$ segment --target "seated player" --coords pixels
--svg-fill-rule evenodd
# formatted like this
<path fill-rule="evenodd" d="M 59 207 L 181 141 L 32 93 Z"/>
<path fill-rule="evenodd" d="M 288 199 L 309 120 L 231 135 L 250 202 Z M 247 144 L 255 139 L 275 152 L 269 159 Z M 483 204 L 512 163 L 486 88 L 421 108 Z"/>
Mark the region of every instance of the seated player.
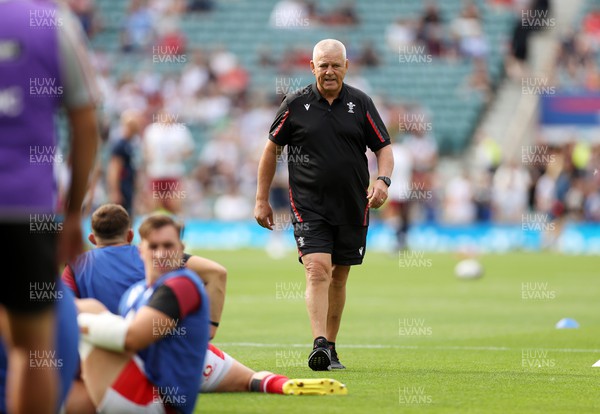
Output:
<path fill-rule="evenodd" d="M 77 304 L 79 312 L 78 321 L 84 344 L 91 345 L 90 349 L 80 346 L 82 362 L 82 376 L 90 397 L 98 413 L 178 413 L 191 414 L 195 406 L 198 388 L 202 374 L 198 367 L 203 366 L 209 335 L 208 298 L 200 280 L 193 272 L 180 266 L 183 255 L 183 245 L 180 239 L 180 227 L 174 220 L 166 216 L 154 216 L 146 219 L 139 228 L 141 242 L 139 248 L 145 271 L 145 279 L 136 283 L 125 292 L 119 306 L 120 317 L 111 313 L 99 302 L 93 299 L 80 300 Z M 184 336 L 173 341 L 174 329 Z M 172 329 L 161 330 L 156 327 L 168 327 Z"/>
<path fill-rule="evenodd" d="M 137 248 L 128 245 L 133 237 L 126 211 L 121 206 L 108 204 L 98 208 L 92 217 L 92 233 L 88 238 L 97 246 L 93 251 L 107 249 L 108 254 L 92 255 L 89 251 L 81 257 L 89 256 L 95 259 L 77 259 L 76 263 L 86 262 L 86 272 L 75 272 L 66 268 L 62 278 L 80 297 L 97 299 L 111 311 L 111 306 L 116 307 L 114 297 L 120 297 L 129 288 L 122 280 L 143 280 L 144 276 L 143 263 L 137 254 L 129 254 L 132 248 L 137 253 Z M 209 345 L 202 373 L 201 392 L 241 392 L 254 391 L 284 394 L 293 394 L 295 390 L 290 384 L 284 389 L 283 384 L 289 379 L 265 371 L 257 373 L 214 346 Z M 193 255 L 187 262 L 187 266 L 197 270 L 203 280 L 206 272 L 202 272 L 202 267 L 212 272 L 213 284 L 225 290 L 218 273 L 226 275 L 226 270 L 216 263 Z M 322 385 L 319 379 L 316 391 L 312 380 L 295 380 L 295 384 L 306 384 L 305 389 L 295 392 L 296 395 L 312 393 L 345 394 L 347 389 L 336 382 L 337 388 L 333 393 L 327 388 L 331 385 L 326 380 Z M 72 397 L 84 402 L 86 395 L 77 395 Z M 221 289 L 212 289 L 208 299 L 212 301 L 211 293 L 217 291 L 220 296 Z M 83 408 L 78 410 L 69 408 L 68 412 L 82 412 Z M 260 387 L 261 379 L 269 386 Z M 121 255 L 115 254 L 119 249 L 123 251 Z M 125 270 L 131 273 L 127 275 L 121 274 Z M 120 235 L 107 237 L 118 233 Z M 109 260 L 113 263 L 103 263 Z"/>
<path fill-rule="evenodd" d="M 79 333 L 77 322 L 77 314 L 72 293 L 60 281 L 55 292 L 56 304 L 56 348 L 56 353 L 52 352 L 46 360 L 44 355 L 37 356 L 36 351 L 30 356 L 29 369 L 41 368 L 57 370 L 59 383 L 58 405 L 61 406 L 64 402 L 79 368 L 79 360 L 77 352 Z M 0 413 L 7 413 L 6 397 L 7 361 L 6 349 L 2 341 L 0 341 Z"/>
<path fill-rule="evenodd" d="M 131 245 L 134 236 L 128 213 L 122 206 L 115 204 L 106 204 L 101 206 L 93 213 L 91 222 L 92 232 L 87 238 L 96 248 L 86 252 L 65 267 L 62 277 L 63 282 L 71 289 L 77 298 L 95 298 L 100 300 L 111 313 L 118 313 L 118 304 L 123 293 L 133 284 L 144 279 L 144 268 L 137 246 Z M 211 338 L 215 335 L 223 310 L 227 273 L 224 267 L 213 261 L 184 253 L 183 265 L 201 276 L 210 299 Z"/>

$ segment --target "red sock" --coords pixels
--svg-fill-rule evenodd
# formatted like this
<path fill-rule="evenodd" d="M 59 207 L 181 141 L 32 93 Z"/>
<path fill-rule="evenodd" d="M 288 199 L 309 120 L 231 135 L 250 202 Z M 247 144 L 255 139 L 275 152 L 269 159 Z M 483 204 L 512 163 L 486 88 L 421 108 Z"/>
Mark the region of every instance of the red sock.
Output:
<path fill-rule="evenodd" d="M 284 383 L 290 379 L 288 377 L 281 375 L 271 374 L 262 379 L 260 386 L 260 391 L 263 392 L 268 393 L 283 394 L 283 387 Z"/>

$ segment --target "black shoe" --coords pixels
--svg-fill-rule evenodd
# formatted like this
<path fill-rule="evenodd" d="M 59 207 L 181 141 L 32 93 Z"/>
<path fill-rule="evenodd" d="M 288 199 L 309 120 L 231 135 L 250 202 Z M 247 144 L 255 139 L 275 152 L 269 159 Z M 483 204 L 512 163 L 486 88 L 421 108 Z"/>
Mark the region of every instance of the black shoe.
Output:
<path fill-rule="evenodd" d="M 346 367 L 340 362 L 336 351 L 334 347 L 330 345 L 329 347 L 331 354 L 331 369 L 346 369 Z"/>
<path fill-rule="evenodd" d="M 312 370 L 317 371 L 327 371 L 331 370 L 331 352 L 328 347 L 328 343 L 326 339 L 322 337 L 318 337 L 320 338 L 315 339 L 312 352 L 310 354 L 308 360 L 308 365 Z"/>

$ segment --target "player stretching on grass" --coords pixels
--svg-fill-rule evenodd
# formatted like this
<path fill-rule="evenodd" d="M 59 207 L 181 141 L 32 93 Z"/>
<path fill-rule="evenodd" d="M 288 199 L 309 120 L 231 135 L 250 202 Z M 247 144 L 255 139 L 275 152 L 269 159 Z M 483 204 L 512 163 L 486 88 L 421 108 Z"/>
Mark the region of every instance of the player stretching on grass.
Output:
<path fill-rule="evenodd" d="M 197 368 L 203 365 L 209 338 L 208 299 L 201 282 L 193 272 L 181 267 L 183 256 L 183 245 L 179 237 L 180 226 L 167 216 L 153 216 L 145 220 L 140 227 L 140 255 L 144 263 L 145 279 L 131 286 L 124 295 L 119 306 L 120 316 L 109 313 L 101 303 L 93 299 L 81 300 L 77 303 L 79 311 L 78 322 L 85 342 L 93 346 L 90 352 L 82 351 L 82 375 L 91 400 L 99 413 L 193 413 L 202 372 Z"/>
<path fill-rule="evenodd" d="M 371 99 L 361 91 L 343 83 L 348 66 L 344 44 L 336 40 L 328 39 L 319 42 L 314 48 L 310 67 L 316 79 L 315 83 L 285 97 L 272 124 L 268 141 L 259 164 L 258 173 L 255 217 L 260 226 L 273 230 L 273 213 L 269 200 L 269 191 L 276 168 L 277 156 L 284 146 L 288 145 L 288 153 L 295 154 L 294 159 L 288 159 L 289 181 L 289 197 L 299 258 L 305 269 L 306 281 L 306 303 L 314 341 L 307 365 L 314 370 L 344 369 L 337 356 L 335 344 L 346 299 L 346 284 L 351 265 L 361 264 L 365 253 L 370 208 L 379 208 L 387 198 L 393 166 L 393 159 L 388 133 Z M 367 147 L 376 154 L 379 176 L 369 191 L 369 173 L 365 151 Z"/>
<path fill-rule="evenodd" d="M 97 247 L 78 258 L 73 266 L 81 271 L 73 271 L 69 265 L 63 274 L 63 281 L 81 298 L 92 298 L 99 301 L 110 310 L 119 308 L 115 297 L 120 298 L 130 285 L 144 279 L 144 265 L 140 258 L 136 248 L 128 245 L 133 236 L 129 224 L 127 213 L 121 206 L 108 204 L 97 208 L 92 217 L 92 233 L 89 238 Z M 213 345 L 208 345 L 202 378 L 199 388 L 203 392 L 243 392 L 252 391 L 293 395 L 312 394 L 342 395 L 347 393 L 347 389 L 337 381 L 328 379 L 319 379 L 291 380 L 287 377 L 265 371 L 255 372 Z M 192 269 L 202 275 L 202 279 L 209 277 L 212 283 L 220 286 L 207 291 L 219 294 L 225 291 L 224 279 L 217 278 L 213 273 L 225 273 L 225 269 L 216 263 L 193 255 L 185 264 L 189 265 L 195 259 L 202 259 L 193 264 Z M 82 387 L 77 387 L 69 398 L 66 412 L 83 413 L 82 403 L 88 398 Z M 87 412 L 94 413 L 91 401 L 87 406 Z M 203 260 L 213 265 L 208 266 Z"/>

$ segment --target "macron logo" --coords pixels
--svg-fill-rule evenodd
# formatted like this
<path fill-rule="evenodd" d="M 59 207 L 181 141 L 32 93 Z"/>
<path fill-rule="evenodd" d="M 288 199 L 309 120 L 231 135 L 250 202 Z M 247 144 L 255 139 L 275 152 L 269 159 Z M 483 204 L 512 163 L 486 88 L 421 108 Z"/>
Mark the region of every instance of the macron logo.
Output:
<path fill-rule="evenodd" d="M 309 110 L 310 104 L 305 104 L 304 106 L 307 112 Z"/>

